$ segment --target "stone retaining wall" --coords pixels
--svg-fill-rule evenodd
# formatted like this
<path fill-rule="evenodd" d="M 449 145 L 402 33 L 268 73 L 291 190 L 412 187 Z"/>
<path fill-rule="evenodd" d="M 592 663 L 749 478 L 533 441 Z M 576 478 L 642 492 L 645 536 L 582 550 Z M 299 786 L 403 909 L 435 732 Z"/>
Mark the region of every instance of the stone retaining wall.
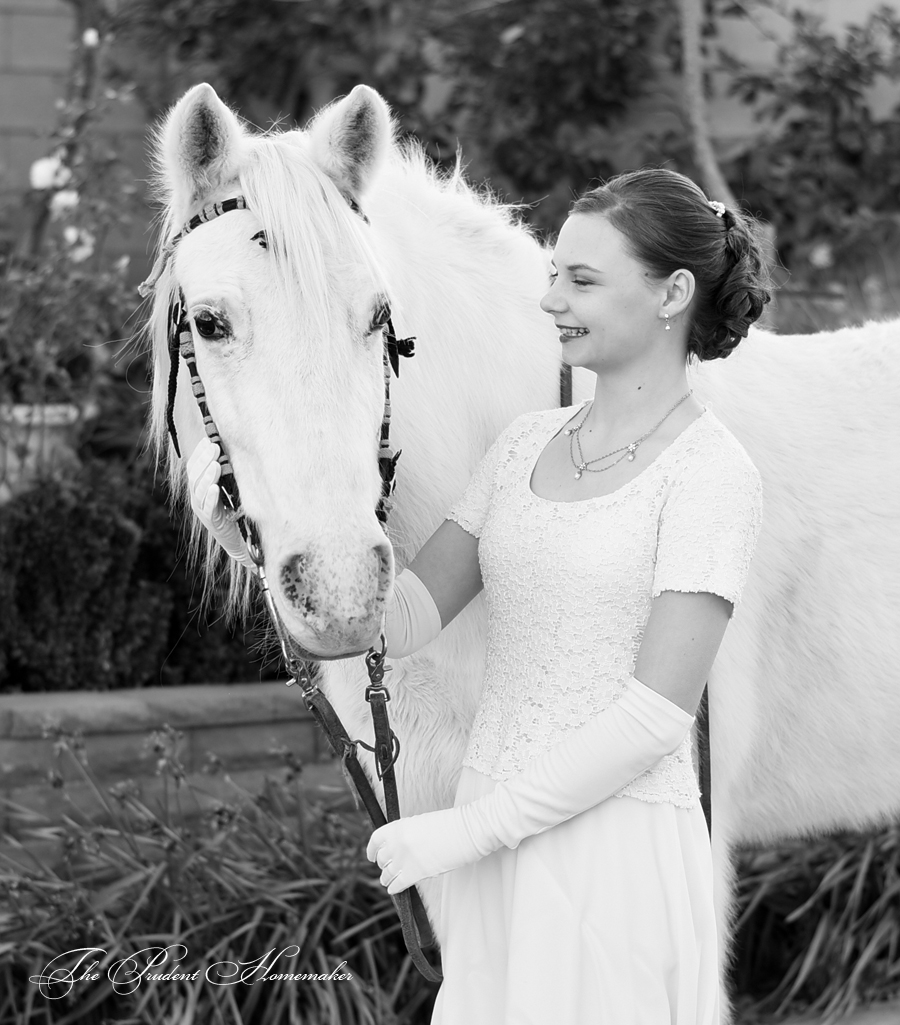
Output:
<path fill-rule="evenodd" d="M 70 756 L 55 754 L 53 739 L 43 736 L 50 723 L 83 735 L 85 756 L 92 775 L 103 787 L 132 778 L 148 800 L 164 788 L 156 772 L 158 755 L 152 750 L 148 736 L 166 723 L 181 733 L 176 752 L 188 775 L 188 782 L 215 798 L 249 778 L 284 768 L 283 749 L 310 768 L 313 777 L 322 773 L 317 763 L 330 756 L 327 742 L 312 719 L 297 689 L 277 683 L 206 685 L 96 692 L 0 695 L 0 797 L 21 807 L 20 814 L 0 805 L 0 833 L 13 829 L 26 813 L 57 819 L 63 814 L 72 814 L 73 802 L 90 817 L 103 818 L 102 803 Z M 221 768 L 217 775 L 208 774 L 212 755 Z M 51 786 L 50 777 L 54 770 L 64 785 Z"/>

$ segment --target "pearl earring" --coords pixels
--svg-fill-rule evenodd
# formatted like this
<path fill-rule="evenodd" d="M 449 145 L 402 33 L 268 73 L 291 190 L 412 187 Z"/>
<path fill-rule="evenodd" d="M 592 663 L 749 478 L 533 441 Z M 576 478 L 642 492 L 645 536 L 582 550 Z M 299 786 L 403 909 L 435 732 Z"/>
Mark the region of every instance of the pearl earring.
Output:
<path fill-rule="evenodd" d="M 671 326 L 669 322 L 669 316 L 670 316 L 667 312 L 665 315 L 665 330 L 667 331 L 671 330 Z"/>

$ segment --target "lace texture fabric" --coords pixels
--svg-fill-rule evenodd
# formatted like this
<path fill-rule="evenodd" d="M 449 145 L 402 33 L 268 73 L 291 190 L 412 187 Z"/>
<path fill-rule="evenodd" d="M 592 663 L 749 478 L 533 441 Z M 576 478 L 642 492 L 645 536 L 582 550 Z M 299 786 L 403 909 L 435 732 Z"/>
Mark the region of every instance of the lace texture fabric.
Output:
<path fill-rule="evenodd" d="M 611 495 L 575 502 L 556 502 L 533 495 L 530 477 L 542 449 L 572 416 L 572 408 L 528 414 L 516 420 L 497 440 L 477 468 L 466 491 L 447 516 L 479 539 L 479 554 L 488 612 L 488 639 L 484 687 L 464 763 L 500 781 L 516 774 L 533 758 L 607 708 L 623 691 L 633 669 L 654 598 L 664 590 L 715 593 L 738 605 L 761 523 L 762 491 L 759 475 L 743 448 L 708 408 L 642 472 Z M 677 750 L 631 781 L 616 795 L 692 808 L 700 799 L 688 736 Z"/>

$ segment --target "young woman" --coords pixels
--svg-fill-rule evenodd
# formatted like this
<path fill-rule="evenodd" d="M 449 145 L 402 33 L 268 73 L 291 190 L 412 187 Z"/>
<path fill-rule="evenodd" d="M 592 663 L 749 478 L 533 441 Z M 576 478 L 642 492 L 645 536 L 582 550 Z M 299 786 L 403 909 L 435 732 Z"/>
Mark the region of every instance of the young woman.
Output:
<path fill-rule="evenodd" d="M 367 850 L 390 893 L 442 874 L 443 983 L 432 1020 L 441 1025 L 584 1025 L 718 1025 L 718 972 L 710 847 L 691 758 L 689 729 L 711 666 L 746 577 L 762 518 L 760 478 L 740 444 L 692 395 L 685 376 L 688 360 L 727 357 L 767 302 L 761 253 L 751 223 L 708 199 L 691 180 L 665 169 L 622 175 L 577 199 L 555 245 L 553 278 L 541 306 L 557 323 L 565 361 L 597 373 L 594 399 L 578 407 L 524 415 L 507 428 L 483 459 L 458 504 L 398 580 L 385 625 L 389 656 L 400 657 L 428 643 L 484 586 L 490 622 L 484 688 L 465 757 L 454 808 L 402 819 L 374 831 Z M 215 466 L 199 451 L 188 474 L 197 515 L 218 531 Z"/>

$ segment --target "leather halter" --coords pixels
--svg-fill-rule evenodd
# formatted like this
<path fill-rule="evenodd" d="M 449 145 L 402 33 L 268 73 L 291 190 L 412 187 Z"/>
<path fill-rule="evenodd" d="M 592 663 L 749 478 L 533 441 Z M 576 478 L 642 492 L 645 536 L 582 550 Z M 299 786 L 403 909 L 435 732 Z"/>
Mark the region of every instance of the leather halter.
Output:
<path fill-rule="evenodd" d="M 387 702 L 391 698 L 384 684 L 385 643 L 382 636 L 382 648 L 336 656 L 320 656 L 303 649 L 285 628 L 274 602 L 265 571 L 263 553 L 254 524 L 243 514 L 237 482 L 226 450 L 207 403 L 205 389 L 196 364 L 196 354 L 184 294 L 180 288 L 170 304 L 167 321 L 167 343 L 170 366 L 167 394 L 166 424 L 177 456 L 181 456 L 174 419 L 179 357 L 184 359 L 190 373 L 192 389 L 200 410 L 207 436 L 220 448 L 219 490 L 222 500 L 243 535 L 256 566 L 267 609 L 278 638 L 289 677 L 287 686 L 298 684 L 307 706 L 324 731 L 335 754 L 341 757 L 343 771 L 351 781 L 375 828 L 401 817 L 394 767 L 401 746 L 388 721 Z M 364 653 L 369 682 L 365 695 L 371 707 L 375 737 L 374 745 L 350 738 L 326 696 L 318 689 L 312 664 L 322 660 L 350 658 Z M 414 356 L 414 338 L 397 339 L 389 311 L 384 324 L 384 410 L 379 437 L 378 465 L 383 487 L 375 511 L 380 522 L 385 525 L 392 502 L 399 451 L 394 453 L 390 444 L 390 372 L 399 377 L 399 356 Z M 442 973 L 428 962 L 421 949 L 434 946 L 434 937 L 418 889 L 412 887 L 391 897 L 399 914 L 405 944 L 415 966 L 428 981 L 441 981 Z M 229 211 L 247 208 L 243 195 L 201 209 L 163 248 L 148 278 L 139 288 L 142 297 L 152 293 L 180 239 L 201 225 Z M 384 812 L 356 753 L 359 745 L 374 753 L 376 773 L 383 786 L 385 807 Z M 351 208 L 368 224 L 368 220 L 353 198 L 345 197 Z"/>
<path fill-rule="evenodd" d="M 292 680 L 298 679 L 297 665 L 304 661 L 311 662 L 352 657 L 365 653 L 360 651 L 338 656 L 317 655 L 301 647 L 284 627 L 271 595 L 264 567 L 263 551 L 255 526 L 243 513 L 237 481 L 223 441 L 208 407 L 205 389 L 196 364 L 196 352 L 184 295 L 180 287 L 169 308 L 167 323 L 167 345 L 170 364 L 167 397 L 166 424 L 176 455 L 181 455 L 174 419 L 174 404 L 177 388 L 179 357 L 184 359 L 190 373 L 192 390 L 198 404 L 207 436 L 219 449 L 220 476 L 219 487 L 223 502 L 247 543 L 251 556 L 256 564 L 263 593 Z M 390 444 L 391 403 L 390 398 L 391 371 L 399 378 L 399 356 L 410 357 L 415 353 L 414 338 L 397 338 L 389 310 L 384 325 L 384 408 L 379 437 L 378 463 L 382 486 L 375 512 L 380 523 L 386 524 L 395 486 L 396 465 L 401 452 L 394 452 Z M 148 278 L 138 289 L 144 297 L 153 291 L 179 241 L 196 228 L 227 212 L 247 209 L 245 197 L 237 196 L 208 206 L 192 217 L 172 239 L 165 244 Z M 348 197 L 348 205 L 368 223 L 357 203 Z"/>

